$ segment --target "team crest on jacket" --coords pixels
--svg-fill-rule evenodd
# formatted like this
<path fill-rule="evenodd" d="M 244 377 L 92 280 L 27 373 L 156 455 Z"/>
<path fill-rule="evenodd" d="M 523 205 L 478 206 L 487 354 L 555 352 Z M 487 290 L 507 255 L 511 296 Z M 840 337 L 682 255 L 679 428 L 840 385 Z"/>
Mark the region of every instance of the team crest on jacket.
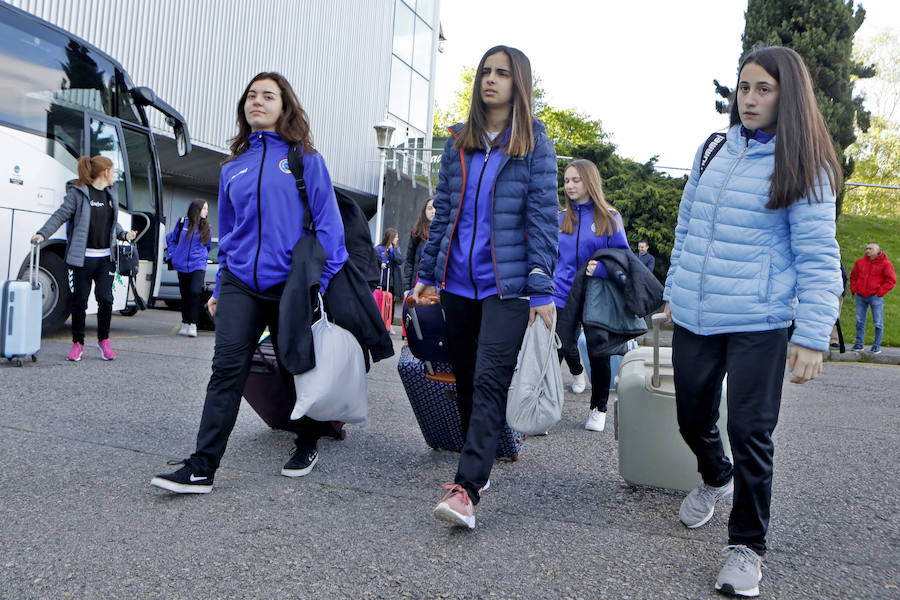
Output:
<path fill-rule="evenodd" d="M 289 163 L 287 158 L 283 159 L 279 162 L 279 169 L 283 172 L 287 174 L 290 174 L 291 172 L 289 167 Z"/>

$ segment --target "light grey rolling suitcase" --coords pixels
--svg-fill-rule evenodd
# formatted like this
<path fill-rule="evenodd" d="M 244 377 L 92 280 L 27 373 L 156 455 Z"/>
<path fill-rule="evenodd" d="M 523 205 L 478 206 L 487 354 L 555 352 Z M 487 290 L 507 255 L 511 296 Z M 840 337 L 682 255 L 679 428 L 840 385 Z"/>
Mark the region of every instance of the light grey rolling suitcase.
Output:
<path fill-rule="evenodd" d="M 37 277 L 39 265 L 39 251 L 37 246 L 32 246 L 28 281 L 10 280 L 3 282 L 0 296 L 0 355 L 11 361 L 15 360 L 16 366 L 22 366 L 22 359 L 30 356 L 32 361 L 36 361 L 36 356 L 41 344 L 42 306 L 42 291 Z"/>
<path fill-rule="evenodd" d="M 614 410 L 615 436 L 618 441 L 619 471 L 627 483 L 688 491 L 694 489 L 700 481 L 696 458 L 682 438 L 678 429 L 671 347 L 659 348 L 659 328 L 665 317 L 662 313 L 653 316 L 653 347 L 644 347 L 628 352 L 623 359 L 617 379 L 617 399 Z M 731 460 L 731 450 L 727 432 L 726 382 L 723 381 L 718 425 L 726 454 Z"/>

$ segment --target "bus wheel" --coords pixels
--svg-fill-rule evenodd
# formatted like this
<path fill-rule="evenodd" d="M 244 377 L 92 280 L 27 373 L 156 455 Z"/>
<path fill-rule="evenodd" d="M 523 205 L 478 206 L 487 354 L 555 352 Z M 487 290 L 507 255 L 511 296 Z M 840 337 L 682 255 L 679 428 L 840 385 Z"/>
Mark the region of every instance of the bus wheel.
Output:
<path fill-rule="evenodd" d="M 134 316 L 138 311 L 138 306 L 129 306 L 119 311 L 120 315 L 128 317 Z"/>
<path fill-rule="evenodd" d="M 53 252 L 45 251 L 41 253 L 38 279 L 42 287 L 42 331 L 47 334 L 61 327 L 69 315 L 70 298 L 71 294 L 68 281 L 68 269 L 62 258 Z M 19 275 L 20 279 L 28 279 L 28 267 L 26 264 Z"/>

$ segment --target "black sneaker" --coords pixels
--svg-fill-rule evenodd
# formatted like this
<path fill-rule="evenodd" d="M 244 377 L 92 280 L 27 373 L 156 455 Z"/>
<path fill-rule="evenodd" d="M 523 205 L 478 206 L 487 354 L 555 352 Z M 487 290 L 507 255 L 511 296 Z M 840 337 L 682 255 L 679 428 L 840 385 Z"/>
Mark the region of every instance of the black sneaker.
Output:
<path fill-rule="evenodd" d="M 213 484 L 214 474 L 202 475 L 195 472 L 187 459 L 180 461 L 168 461 L 167 464 L 172 465 L 185 464 L 182 468 L 172 473 L 158 475 L 151 480 L 151 485 L 176 493 L 183 494 L 205 494 L 211 491 Z"/>
<path fill-rule="evenodd" d="M 302 448 L 295 446 L 291 453 L 291 457 L 285 464 L 281 471 L 281 474 L 288 477 L 298 477 L 307 475 L 313 470 L 318 458 L 318 454 L 316 449 Z"/>

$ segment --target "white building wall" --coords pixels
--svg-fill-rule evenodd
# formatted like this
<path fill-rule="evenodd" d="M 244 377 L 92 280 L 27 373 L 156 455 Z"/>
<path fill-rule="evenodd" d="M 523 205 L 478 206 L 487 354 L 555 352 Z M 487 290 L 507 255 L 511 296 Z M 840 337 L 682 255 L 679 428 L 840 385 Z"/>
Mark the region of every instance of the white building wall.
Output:
<path fill-rule="evenodd" d="M 311 121 L 314 142 L 326 160 L 335 183 L 377 194 L 378 158 L 372 126 L 384 118 L 388 101 L 395 0 L 13 0 L 12 4 L 85 39 L 119 61 L 137 85 L 148 86 L 185 117 L 194 143 L 227 152 L 227 141 L 235 132 L 237 100 L 252 76 L 261 71 L 280 71 L 292 84 Z M 170 131 L 156 111 L 149 111 L 155 132 L 167 135 Z"/>

